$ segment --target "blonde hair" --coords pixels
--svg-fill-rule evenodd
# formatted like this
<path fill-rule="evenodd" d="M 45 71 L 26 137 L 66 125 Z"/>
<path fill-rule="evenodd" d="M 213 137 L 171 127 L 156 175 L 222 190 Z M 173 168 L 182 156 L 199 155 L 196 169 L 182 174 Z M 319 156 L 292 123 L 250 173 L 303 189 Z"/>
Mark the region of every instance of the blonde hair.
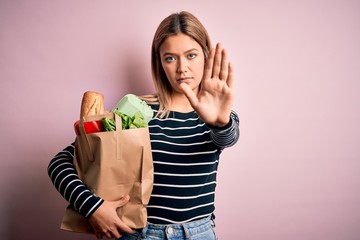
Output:
<path fill-rule="evenodd" d="M 178 13 L 174 13 L 165 18 L 159 25 L 154 35 L 151 51 L 151 62 L 152 76 L 156 91 L 156 95 L 152 95 L 142 96 L 142 99 L 150 104 L 155 103 L 159 104 L 159 109 L 157 116 L 162 118 L 167 117 L 170 111 L 172 88 L 167 78 L 162 66 L 159 51 L 161 45 L 167 37 L 182 33 L 191 37 L 196 41 L 197 41 L 202 48 L 206 62 L 211 48 L 211 42 L 208 34 L 205 28 L 199 20 L 189 12 L 183 11 Z"/>

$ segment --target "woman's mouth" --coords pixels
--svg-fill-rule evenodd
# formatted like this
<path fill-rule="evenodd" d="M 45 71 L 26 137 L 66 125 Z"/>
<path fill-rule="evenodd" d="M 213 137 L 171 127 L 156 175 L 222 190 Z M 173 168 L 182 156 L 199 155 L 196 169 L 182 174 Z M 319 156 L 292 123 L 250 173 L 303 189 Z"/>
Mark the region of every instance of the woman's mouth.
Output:
<path fill-rule="evenodd" d="M 177 81 L 177 82 L 181 83 L 186 82 L 191 79 L 193 78 L 189 77 L 180 77 L 182 78 L 178 78 Z"/>

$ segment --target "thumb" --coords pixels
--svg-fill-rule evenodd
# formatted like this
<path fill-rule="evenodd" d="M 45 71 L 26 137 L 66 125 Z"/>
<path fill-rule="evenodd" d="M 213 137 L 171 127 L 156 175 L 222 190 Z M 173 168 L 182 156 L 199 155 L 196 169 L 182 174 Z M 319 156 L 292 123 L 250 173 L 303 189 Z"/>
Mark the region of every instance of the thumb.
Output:
<path fill-rule="evenodd" d="M 198 99 L 194 92 L 193 92 L 191 88 L 188 84 L 184 83 L 182 83 L 181 82 L 180 87 L 185 95 L 188 99 L 192 107 L 195 109 L 198 103 Z"/>
<path fill-rule="evenodd" d="M 130 201 L 130 197 L 129 195 L 125 195 L 125 196 L 118 200 L 114 201 L 114 204 L 116 208 L 122 207 L 123 206 L 128 203 L 129 199 Z"/>

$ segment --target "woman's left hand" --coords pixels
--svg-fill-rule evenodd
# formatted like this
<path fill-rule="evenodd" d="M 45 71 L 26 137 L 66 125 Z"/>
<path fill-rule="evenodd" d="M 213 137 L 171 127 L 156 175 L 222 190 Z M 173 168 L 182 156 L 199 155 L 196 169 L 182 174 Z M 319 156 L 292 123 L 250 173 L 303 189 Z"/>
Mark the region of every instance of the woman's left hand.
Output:
<path fill-rule="evenodd" d="M 226 49 L 225 50 L 219 42 L 215 49 L 211 49 L 208 59 L 206 63 L 200 89 L 197 95 L 196 95 L 187 84 L 183 83 L 180 85 L 184 93 L 187 97 L 190 103 L 201 119 L 208 124 L 213 126 L 222 127 L 229 123 L 234 96 L 233 85 L 233 70 L 232 65 L 228 60 L 228 55 Z"/>

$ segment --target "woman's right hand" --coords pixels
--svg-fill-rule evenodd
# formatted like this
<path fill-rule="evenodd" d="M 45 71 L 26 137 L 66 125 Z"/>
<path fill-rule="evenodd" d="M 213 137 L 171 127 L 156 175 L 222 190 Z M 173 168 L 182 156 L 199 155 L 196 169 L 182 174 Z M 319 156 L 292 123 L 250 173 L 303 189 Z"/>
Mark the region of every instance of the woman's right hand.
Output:
<path fill-rule="evenodd" d="M 133 230 L 123 223 L 117 214 L 116 209 L 125 205 L 129 201 L 130 197 L 127 195 L 116 201 L 104 201 L 100 207 L 92 214 L 89 220 L 91 224 L 95 231 L 96 237 L 101 240 L 103 236 L 110 238 L 118 238 L 122 237 L 121 232 L 134 233 L 134 230 Z"/>

